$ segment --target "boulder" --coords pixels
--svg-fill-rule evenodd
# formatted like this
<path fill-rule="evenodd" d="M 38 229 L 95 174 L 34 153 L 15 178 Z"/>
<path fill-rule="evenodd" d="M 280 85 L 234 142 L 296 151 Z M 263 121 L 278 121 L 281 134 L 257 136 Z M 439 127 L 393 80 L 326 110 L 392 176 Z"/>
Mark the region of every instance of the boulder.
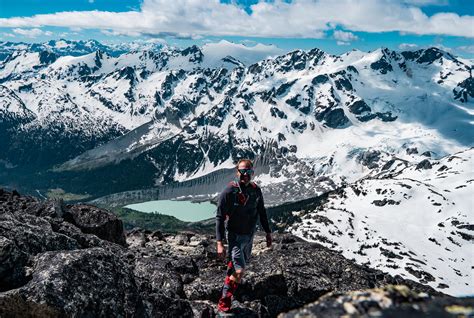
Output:
<path fill-rule="evenodd" d="M 116 243 L 121 245 L 125 245 L 125 239 L 123 225 L 122 221 L 114 214 L 106 210 L 91 205 L 81 204 L 68 206 L 64 214 L 64 219 L 78 227 L 85 233 L 93 234 L 104 240 Z"/>
<path fill-rule="evenodd" d="M 474 298 L 457 299 L 453 297 L 433 297 L 425 293 L 416 292 L 403 285 L 388 285 L 387 287 L 342 293 L 331 293 L 322 297 L 318 301 L 300 308 L 278 316 L 280 318 L 288 318 L 305 317 L 309 318 L 324 317 L 380 317 L 469 317 L 474 314 Z"/>
<path fill-rule="evenodd" d="M 11 291 L 6 295 L 0 295 L 0 317 L 7 314 L 20 316 L 18 311 L 3 311 L 12 307 L 21 298 L 19 311 L 29 307 L 33 312 L 40 309 L 45 312 L 53 313 L 53 315 L 90 317 L 94 316 L 123 317 L 137 316 L 142 313 L 138 290 L 134 280 L 133 272 L 122 262 L 118 256 L 101 248 L 91 248 L 83 250 L 61 251 L 52 251 L 43 253 L 34 257 L 32 271 L 32 278 L 27 284 L 18 289 Z"/>

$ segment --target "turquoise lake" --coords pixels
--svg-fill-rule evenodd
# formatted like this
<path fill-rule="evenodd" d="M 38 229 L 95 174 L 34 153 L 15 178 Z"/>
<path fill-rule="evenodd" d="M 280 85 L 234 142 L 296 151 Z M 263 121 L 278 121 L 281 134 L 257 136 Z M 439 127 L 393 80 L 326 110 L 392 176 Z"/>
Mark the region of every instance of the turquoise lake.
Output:
<path fill-rule="evenodd" d="M 127 208 L 142 212 L 151 213 L 158 213 L 173 216 L 182 221 L 195 222 L 215 217 L 216 206 L 208 202 L 195 203 L 190 201 L 161 200 L 160 200 L 155 201 L 150 201 L 124 206 Z"/>

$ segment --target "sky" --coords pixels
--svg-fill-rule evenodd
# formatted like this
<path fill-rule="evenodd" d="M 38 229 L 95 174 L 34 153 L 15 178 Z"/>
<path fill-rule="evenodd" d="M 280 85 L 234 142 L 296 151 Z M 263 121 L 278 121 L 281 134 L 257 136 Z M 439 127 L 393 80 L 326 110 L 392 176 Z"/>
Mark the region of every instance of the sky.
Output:
<path fill-rule="evenodd" d="M 261 0 L 60 0 L 0 0 L 0 41 L 27 42 L 42 42 L 52 39 L 86 40 L 93 39 L 106 43 L 132 41 L 156 41 L 175 46 L 184 47 L 194 44 L 201 46 L 226 41 L 271 52 L 318 48 L 333 54 L 340 54 L 353 49 L 369 51 L 382 47 L 398 50 L 416 49 L 435 46 L 465 58 L 474 58 L 474 0 Z"/>

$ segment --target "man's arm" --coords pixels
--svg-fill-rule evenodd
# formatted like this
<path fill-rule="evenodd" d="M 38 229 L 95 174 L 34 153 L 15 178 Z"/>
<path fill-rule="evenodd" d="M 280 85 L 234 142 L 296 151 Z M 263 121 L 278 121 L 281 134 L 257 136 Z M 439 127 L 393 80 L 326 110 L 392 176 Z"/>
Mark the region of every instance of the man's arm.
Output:
<path fill-rule="evenodd" d="M 264 206 L 264 202 L 262 193 L 260 188 L 258 188 L 258 193 L 260 198 L 257 205 L 257 210 L 259 214 L 260 223 L 262 227 L 267 234 L 271 232 L 265 207 Z"/>
<path fill-rule="evenodd" d="M 228 196 L 228 191 L 227 186 L 221 193 L 218 200 L 218 205 L 216 215 L 216 239 L 218 242 L 223 240 L 224 236 L 225 229 L 224 227 L 226 216 L 228 212 L 228 207 L 229 203 Z"/>
<path fill-rule="evenodd" d="M 224 245 L 222 241 L 224 237 L 225 228 L 224 228 L 226 216 L 227 216 L 229 209 L 228 186 L 222 192 L 219 197 L 217 210 L 216 215 L 216 233 L 217 249 L 217 253 L 219 258 L 225 259 L 225 249 Z"/>

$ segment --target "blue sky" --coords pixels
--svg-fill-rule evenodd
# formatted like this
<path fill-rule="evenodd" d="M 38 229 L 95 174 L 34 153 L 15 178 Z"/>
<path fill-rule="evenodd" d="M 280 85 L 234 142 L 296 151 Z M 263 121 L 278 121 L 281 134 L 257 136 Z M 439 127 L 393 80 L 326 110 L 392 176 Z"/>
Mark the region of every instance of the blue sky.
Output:
<path fill-rule="evenodd" d="M 437 46 L 463 57 L 474 58 L 474 0 L 468 0 L 289 0 L 262 1 L 254 0 L 171 0 L 0 0 L 0 41 L 42 42 L 51 39 L 94 39 L 113 42 L 143 40 L 155 40 L 178 46 L 198 45 L 225 40 L 252 46 L 258 43 L 276 46 L 284 50 L 320 48 L 328 52 L 338 54 L 355 48 L 367 51 L 383 46 L 393 49 L 414 49 L 429 46 Z"/>

